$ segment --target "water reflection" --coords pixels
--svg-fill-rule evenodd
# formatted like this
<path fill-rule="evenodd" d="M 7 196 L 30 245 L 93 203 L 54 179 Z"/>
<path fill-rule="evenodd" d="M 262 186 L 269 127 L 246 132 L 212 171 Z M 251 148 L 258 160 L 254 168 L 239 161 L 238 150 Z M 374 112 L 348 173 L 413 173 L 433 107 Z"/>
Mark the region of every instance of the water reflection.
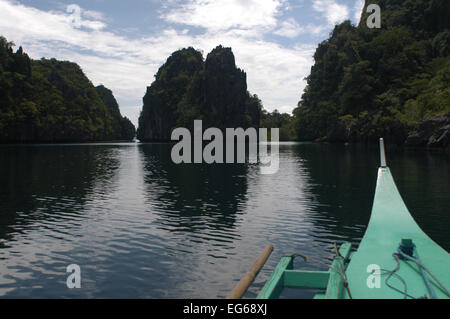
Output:
<path fill-rule="evenodd" d="M 247 196 L 247 181 L 248 165 L 193 165 L 187 164 L 175 165 L 170 158 L 170 144 L 144 144 L 139 147 L 143 159 L 144 179 L 146 186 L 146 197 L 154 212 L 159 217 L 157 222 L 162 229 L 170 231 L 193 232 L 200 232 L 206 229 L 217 231 L 234 228 L 236 220 L 236 215 L 244 213 Z"/>
<path fill-rule="evenodd" d="M 448 153 L 437 151 L 426 151 L 422 150 L 406 149 L 398 147 L 389 148 L 389 165 L 393 173 L 395 181 L 407 207 L 418 224 L 431 238 L 450 253 L 450 225 L 449 221 L 450 213 L 450 163 Z"/>
<path fill-rule="evenodd" d="M 0 209 L 1 213 L 0 236 L 4 245 L 13 240 L 13 235 L 34 227 L 36 223 L 43 225 L 47 222 L 61 221 L 59 231 L 63 231 L 65 227 L 63 220 L 75 220 L 83 218 L 82 212 L 87 200 L 87 196 L 96 187 L 103 191 L 99 195 L 111 192 L 108 188 L 112 177 L 119 164 L 115 154 L 116 150 L 112 148 L 99 146 L 95 147 L 69 146 L 52 147 L 48 146 L 23 147 L 3 146 L 0 153 Z M 70 222 L 70 227 L 75 226 Z"/>
<path fill-rule="evenodd" d="M 305 144 L 295 146 L 295 155 L 304 159 L 304 166 L 311 176 L 309 189 L 318 204 L 314 206 L 314 216 L 311 220 L 315 226 L 313 236 L 319 240 L 334 241 L 338 243 L 349 241 L 356 245 L 358 244 L 363 235 L 370 217 L 370 213 L 372 205 L 378 166 L 376 154 L 370 146 L 356 146 Z"/>
<path fill-rule="evenodd" d="M 100 204 L 105 203 L 112 194 L 117 195 L 117 187 L 116 173 L 121 163 L 121 149 L 105 145 L 42 145 L 38 146 L 2 146 L 0 151 L 0 295 L 12 297 L 61 297 L 73 295 L 65 286 L 65 267 L 73 262 L 87 265 L 85 261 L 93 256 L 100 256 L 104 250 L 102 246 L 95 247 L 95 238 L 102 238 L 102 228 L 92 229 L 93 222 L 101 218 L 106 208 Z M 92 296 L 95 292 L 94 280 L 86 276 L 84 282 L 87 286 L 91 285 L 90 291 L 85 291 L 84 296 Z M 100 257 L 95 262 L 101 262 Z"/>

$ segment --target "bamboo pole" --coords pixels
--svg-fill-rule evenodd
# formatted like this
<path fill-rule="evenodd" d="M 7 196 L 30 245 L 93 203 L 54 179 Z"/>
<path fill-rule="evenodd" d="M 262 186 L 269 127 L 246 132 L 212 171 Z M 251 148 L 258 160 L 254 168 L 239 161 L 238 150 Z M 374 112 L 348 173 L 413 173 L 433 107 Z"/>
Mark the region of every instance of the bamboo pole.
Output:
<path fill-rule="evenodd" d="M 268 245 L 263 251 L 262 253 L 255 262 L 251 268 L 241 280 L 227 297 L 227 299 L 239 299 L 243 296 L 258 274 L 266 262 L 272 252 L 274 248 L 272 245 Z"/>

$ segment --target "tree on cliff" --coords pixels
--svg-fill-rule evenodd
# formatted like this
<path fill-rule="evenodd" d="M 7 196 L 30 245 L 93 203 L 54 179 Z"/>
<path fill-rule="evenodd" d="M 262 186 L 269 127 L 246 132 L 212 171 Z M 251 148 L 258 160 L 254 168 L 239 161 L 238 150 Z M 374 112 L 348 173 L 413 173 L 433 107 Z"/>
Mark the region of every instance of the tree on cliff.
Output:
<path fill-rule="evenodd" d="M 266 110 L 262 110 L 261 119 L 261 127 L 268 128 L 268 129 L 273 128 L 279 128 L 279 141 L 295 141 L 295 134 L 293 118 L 290 114 L 286 113 L 280 113 L 277 109 L 272 112 L 267 112 Z M 268 139 L 270 139 L 270 129 L 268 132 Z"/>

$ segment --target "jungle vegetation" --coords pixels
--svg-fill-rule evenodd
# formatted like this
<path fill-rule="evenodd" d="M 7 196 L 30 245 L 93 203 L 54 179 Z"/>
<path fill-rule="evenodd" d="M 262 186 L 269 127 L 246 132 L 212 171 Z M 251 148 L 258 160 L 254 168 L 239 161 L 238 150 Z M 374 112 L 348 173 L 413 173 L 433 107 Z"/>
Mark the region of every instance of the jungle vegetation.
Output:
<path fill-rule="evenodd" d="M 135 129 L 132 123 L 126 118 L 121 116 L 118 104 L 114 98 L 111 91 L 102 86 L 96 88 L 86 76 L 78 65 L 72 62 L 49 59 L 31 60 L 21 47 L 14 51 L 14 43 L 8 41 L 5 37 L 0 37 L 0 142 L 7 143 L 64 142 L 76 142 L 126 140 L 132 140 L 135 135 Z"/>

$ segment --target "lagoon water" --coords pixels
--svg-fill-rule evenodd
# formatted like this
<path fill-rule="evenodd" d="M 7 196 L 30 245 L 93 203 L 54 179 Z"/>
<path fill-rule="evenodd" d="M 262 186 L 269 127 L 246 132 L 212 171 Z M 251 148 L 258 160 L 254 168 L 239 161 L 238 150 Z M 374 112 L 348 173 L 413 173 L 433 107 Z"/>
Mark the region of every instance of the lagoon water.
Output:
<path fill-rule="evenodd" d="M 294 253 L 302 253 L 329 263 L 331 256 L 330 245 L 349 241 L 357 246 L 363 235 L 369 220 L 376 180 L 379 157 L 377 146 L 356 146 L 298 143 L 285 143 L 280 146 L 280 171 L 274 175 L 261 175 L 257 165 L 176 165 L 171 162 L 169 144 L 115 144 L 0 146 L 0 297 L 12 298 L 224 298 L 245 273 L 265 246 L 270 243 L 275 246 L 275 251 L 245 297 L 254 298 L 282 256 Z M 389 147 L 387 151 L 388 162 L 399 189 L 410 211 L 423 230 L 446 250 L 450 251 L 450 162 L 448 154 Z M 67 289 L 66 266 L 77 263 L 81 269 L 81 289 Z M 296 265 L 313 269 L 326 269 L 322 264 L 311 264 L 298 260 Z M 284 297 L 309 297 L 311 293 L 287 291 Z"/>

